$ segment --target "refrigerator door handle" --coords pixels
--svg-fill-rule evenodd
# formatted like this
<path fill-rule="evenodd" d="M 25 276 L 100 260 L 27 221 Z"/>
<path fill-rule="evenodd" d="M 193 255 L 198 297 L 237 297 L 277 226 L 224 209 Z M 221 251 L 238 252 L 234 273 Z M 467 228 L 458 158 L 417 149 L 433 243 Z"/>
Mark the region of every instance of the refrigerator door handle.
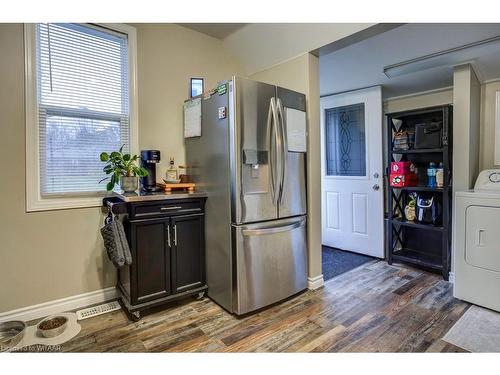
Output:
<path fill-rule="evenodd" d="M 270 130 L 270 138 L 269 136 L 270 143 L 269 147 L 270 155 L 271 188 L 273 202 L 276 206 L 279 201 L 279 187 L 277 186 L 276 179 L 280 176 L 281 172 L 281 160 L 277 157 L 276 152 L 281 150 L 281 146 L 280 137 L 277 126 L 278 124 L 276 105 L 274 96 L 270 100 L 270 104 L 268 116 L 268 126 Z"/>
<path fill-rule="evenodd" d="M 289 231 L 298 228 L 303 227 L 305 224 L 306 219 L 304 218 L 300 220 L 291 224 L 288 224 L 283 226 L 279 226 L 259 229 L 243 229 L 241 233 L 245 236 L 250 236 L 259 235 L 272 234 Z"/>
<path fill-rule="evenodd" d="M 274 182 L 275 182 L 275 176 L 273 152 L 272 146 L 273 130 L 273 98 L 271 98 L 269 106 L 267 121 L 267 127 L 269 130 L 269 159 L 270 181 L 270 186 L 271 194 L 273 202 L 275 201 L 275 196 L 276 194 Z"/>
<path fill-rule="evenodd" d="M 287 136 L 285 126 L 284 111 L 282 102 L 278 97 L 277 102 L 277 108 L 279 120 L 281 135 L 281 176 L 279 194 L 280 198 L 279 199 L 280 204 L 283 204 L 284 198 L 284 191 L 286 180 L 287 158 L 288 149 L 287 140 Z"/>

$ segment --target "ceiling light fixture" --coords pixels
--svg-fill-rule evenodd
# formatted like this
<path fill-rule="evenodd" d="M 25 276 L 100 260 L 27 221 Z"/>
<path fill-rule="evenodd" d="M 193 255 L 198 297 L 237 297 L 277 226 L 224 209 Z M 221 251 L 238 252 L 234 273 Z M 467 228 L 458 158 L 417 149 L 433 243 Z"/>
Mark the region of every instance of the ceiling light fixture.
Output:
<path fill-rule="evenodd" d="M 475 42 L 461 46 L 434 53 L 402 62 L 386 66 L 383 69 L 384 74 L 389 78 L 417 72 L 437 67 L 454 66 L 478 57 L 478 54 L 481 50 L 489 48 L 493 44 L 500 43 L 500 35 L 494 37 Z"/>

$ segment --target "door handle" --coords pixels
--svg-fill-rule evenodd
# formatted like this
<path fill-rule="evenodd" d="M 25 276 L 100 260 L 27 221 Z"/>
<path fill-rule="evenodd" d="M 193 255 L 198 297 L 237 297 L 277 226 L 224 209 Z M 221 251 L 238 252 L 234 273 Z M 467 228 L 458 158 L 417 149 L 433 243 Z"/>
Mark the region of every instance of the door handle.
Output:
<path fill-rule="evenodd" d="M 167 239 L 168 247 L 171 247 L 170 231 L 170 225 L 168 225 L 167 228 Z"/>
<path fill-rule="evenodd" d="M 176 224 L 174 224 L 174 246 L 177 246 L 177 231 Z"/>
<path fill-rule="evenodd" d="M 277 183 L 275 183 L 275 205 L 278 205 L 280 197 L 281 182 L 282 168 L 283 168 L 282 163 L 282 159 L 278 155 L 281 154 L 282 146 L 281 139 L 279 133 L 280 132 L 279 125 L 278 115 L 276 101 L 274 97 L 271 100 L 271 104 L 273 116 L 273 123 L 275 140 L 277 156 L 276 157 L 277 170 L 276 177 L 280 178 L 279 187 Z"/>
<path fill-rule="evenodd" d="M 165 210 L 169 210 L 182 209 L 182 207 L 180 206 L 171 206 L 169 207 L 162 207 L 159 209 L 163 211 Z"/>
<path fill-rule="evenodd" d="M 270 100 L 270 109 L 268 117 L 268 121 L 270 128 L 270 134 L 271 172 L 271 178 L 272 182 L 271 186 L 273 202 L 276 206 L 278 204 L 279 196 L 279 191 L 276 183 L 276 179 L 281 173 L 281 163 L 277 158 L 275 153 L 281 149 L 281 144 L 278 132 L 277 125 L 278 124 L 277 117 L 277 113 L 275 99 L 273 96 Z M 271 152 L 271 148 L 272 138 L 274 138 L 274 152 Z"/>
<path fill-rule="evenodd" d="M 281 135 L 281 156 L 282 160 L 281 165 L 281 171 L 280 192 L 280 196 L 279 200 L 280 204 L 283 204 L 284 196 L 284 191 L 286 175 L 287 163 L 287 151 L 288 153 L 287 138 L 285 128 L 284 112 L 282 102 L 278 97 L 277 102 L 277 109 L 280 127 Z"/>
<path fill-rule="evenodd" d="M 485 232 L 484 231 L 483 229 L 478 229 L 477 232 L 477 238 L 476 242 L 478 246 L 484 246 L 482 239 L 483 236 L 481 235 Z"/>
<path fill-rule="evenodd" d="M 372 188 L 374 191 L 378 191 L 380 188 L 381 187 L 377 184 L 376 184 L 372 186 Z"/>
<path fill-rule="evenodd" d="M 243 229 L 242 232 L 243 236 L 261 235 L 278 233 L 292 230 L 298 228 L 303 227 L 305 224 L 306 219 L 301 219 L 300 221 L 290 224 L 283 226 L 279 226 L 267 228 L 257 229 Z"/>
<path fill-rule="evenodd" d="M 272 141 L 275 131 L 273 122 L 274 106 L 274 98 L 271 98 L 269 106 L 267 122 L 267 126 L 269 130 L 269 155 L 270 155 L 269 159 L 270 181 L 270 187 L 272 199 L 274 204 L 276 195 L 275 178 L 275 163 L 273 149 L 272 145 L 273 145 Z"/>

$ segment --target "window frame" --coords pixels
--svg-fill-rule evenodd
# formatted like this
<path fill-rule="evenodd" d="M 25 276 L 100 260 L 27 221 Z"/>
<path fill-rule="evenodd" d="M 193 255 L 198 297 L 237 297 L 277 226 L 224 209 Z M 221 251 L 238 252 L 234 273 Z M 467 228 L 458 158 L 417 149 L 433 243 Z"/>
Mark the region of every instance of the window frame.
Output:
<path fill-rule="evenodd" d="M 197 76 L 195 77 L 190 77 L 189 80 L 189 98 L 193 98 L 192 93 L 193 84 L 193 80 L 201 80 L 202 84 L 202 92 L 201 96 L 204 93 L 205 89 L 205 80 L 203 77 Z"/>
<path fill-rule="evenodd" d="M 64 196 L 42 197 L 41 192 L 40 158 L 39 139 L 38 99 L 37 90 L 36 41 L 36 24 L 24 24 L 25 68 L 25 110 L 26 120 L 25 124 L 26 136 L 26 212 L 80 208 L 101 206 L 104 193 L 86 193 L 76 196 Z M 130 153 L 138 154 L 139 149 L 138 136 L 138 109 L 137 86 L 137 37 L 135 27 L 123 24 L 100 24 L 95 24 L 97 26 L 127 35 L 128 43 L 129 71 L 129 103 Z"/>

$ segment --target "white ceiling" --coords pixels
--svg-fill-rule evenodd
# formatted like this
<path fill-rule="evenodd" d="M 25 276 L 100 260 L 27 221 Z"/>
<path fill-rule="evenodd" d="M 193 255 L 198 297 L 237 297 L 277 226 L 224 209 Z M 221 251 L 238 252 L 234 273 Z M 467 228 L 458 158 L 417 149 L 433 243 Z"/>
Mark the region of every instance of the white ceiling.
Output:
<path fill-rule="evenodd" d="M 359 38 L 354 40 L 362 40 L 368 35 L 373 35 L 383 31 L 375 24 L 337 23 L 252 23 L 248 24 L 236 23 L 182 23 L 178 25 L 221 39 L 224 45 L 240 63 L 247 75 L 261 71 L 288 60 L 327 45 L 340 46 L 334 43 L 349 39 L 352 43 L 351 37 L 359 34 Z"/>
<path fill-rule="evenodd" d="M 341 40 L 375 25 L 376 24 L 350 23 L 251 23 L 236 31 L 224 39 L 223 43 L 239 61 L 248 75 L 261 71 L 319 48 L 333 42 Z"/>
<path fill-rule="evenodd" d="M 389 78 L 383 72 L 384 66 L 394 64 L 500 35 L 500 24 L 407 24 L 330 53 L 323 53 L 320 48 L 320 89 L 321 95 L 325 95 L 377 85 L 382 85 L 384 97 L 393 97 L 450 86 L 452 85 L 452 66 L 438 67 L 422 71 Z M 481 81 L 500 78 L 500 49 L 498 43 L 491 45 L 487 45 L 474 49 L 474 54 L 463 54 L 465 61 L 472 63 Z"/>
<path fill-rule="evenodd" d="M 222 40 L 246 25 L 245 23 L 180 23 L 181 26 L 200 32 L 218 39 Z"/>

